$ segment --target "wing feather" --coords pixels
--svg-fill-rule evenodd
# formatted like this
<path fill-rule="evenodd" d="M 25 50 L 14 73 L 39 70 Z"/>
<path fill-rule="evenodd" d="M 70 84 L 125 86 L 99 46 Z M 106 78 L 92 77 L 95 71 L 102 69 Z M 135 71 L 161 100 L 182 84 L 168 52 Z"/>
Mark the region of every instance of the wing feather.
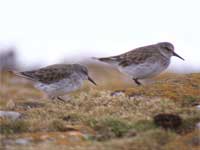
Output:
<path fill-rule="evenodd" d="M 103 58 L 98 58 L 98 60 L 108 63 L 116 63 L 120 66 L 121 66 L 125 67 L 130 65 L 133 64 L 137 64 L 135 65 L 146 62 L 146 58 L 147 59 L 151 58 L 153 53 L 155 54 L 157 51 L 157 47 L 154 45 L 149 45 L 147 46 L 136 48 L 132 50 L 120 55 L 114 56 Z"/>
<path fill-rule="evenodd" d="M 71 70 L 73 69 L 72 65 L 60 64 L 56 64 L 58 65 L 53 65 L 42 68 L 37 70 L 29 71 L 22 72 L 16 73 L 15 74 L 32 80 L 41 82 L 46 84 L 50 84 L 56 82 L 57 82 L 65 78 L 66 77 L 71 75 L 73 71 Z"/>

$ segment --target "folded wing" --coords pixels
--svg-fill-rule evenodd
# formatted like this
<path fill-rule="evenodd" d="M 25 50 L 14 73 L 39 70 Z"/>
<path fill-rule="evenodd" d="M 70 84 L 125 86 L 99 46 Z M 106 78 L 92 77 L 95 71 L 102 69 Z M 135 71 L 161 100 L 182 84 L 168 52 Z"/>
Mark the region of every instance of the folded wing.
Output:
<path fill-rule="evenodd" d="M 60 81 L 61 80 L 72 74 L 72 66 L 70 65 L 60 64 L 58 65 L 54 65 L 42 68 L 38 70 L 29 71 L 21 72 L 13 72 L 17 75 L 34 81 L 38 81 L 47 84 L 49 84 Z"/>

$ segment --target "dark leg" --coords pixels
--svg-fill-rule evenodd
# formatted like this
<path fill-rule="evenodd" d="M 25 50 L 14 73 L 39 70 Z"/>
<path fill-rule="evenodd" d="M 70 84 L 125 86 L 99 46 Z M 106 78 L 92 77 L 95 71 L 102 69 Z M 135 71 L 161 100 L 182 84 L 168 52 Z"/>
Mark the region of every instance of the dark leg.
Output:
<path fill-rule="evenodd" d="M 133 78 L 133 79 L 137 85 L 142 85 L 138 80 L 138 79 Z"/>
<path fill-rule="evenodd" d="M 58 96 L 57 98 L 56 96 L 57 99 L 63 102 L 65 102 L 65 100 Z"/>
<path fill-rule="evenodd" d="M 54 96 L 48 96 L 51 100 L 55 100 L 57 98 Z"/>

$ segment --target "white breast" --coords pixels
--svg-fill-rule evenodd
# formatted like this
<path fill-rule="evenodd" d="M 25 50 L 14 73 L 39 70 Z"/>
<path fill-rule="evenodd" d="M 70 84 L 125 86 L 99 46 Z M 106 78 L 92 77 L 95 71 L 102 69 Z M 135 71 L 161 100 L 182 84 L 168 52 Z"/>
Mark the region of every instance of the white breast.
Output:
<path fill-rule="evenodd" d="M 70 78 L 66 78 L 57 82 L 50 84 L 37 83 L 35 86 L 39 89 L 45 92 L 50 96 L 59 96 L 69 93 L 78 89 L 82 86 L 83 82 L 83 79 L 78 77 L 75 75 L 71 76 Z"/>
<path fill-rule="evenodd" d="M 133 64 L 129 66 L 125 67 L 119 67 L 119 70 L 122 72 L 127 74 L 133 78 L 142 79 L 151 77 L 156 75 L 160 73 L 167 68 L 170 62 L 171 61 L 166 62 L 165 64 L 159 61 L 158 61 L 154 63 L 147 63 L 147 62 L 140 64 Z"/>

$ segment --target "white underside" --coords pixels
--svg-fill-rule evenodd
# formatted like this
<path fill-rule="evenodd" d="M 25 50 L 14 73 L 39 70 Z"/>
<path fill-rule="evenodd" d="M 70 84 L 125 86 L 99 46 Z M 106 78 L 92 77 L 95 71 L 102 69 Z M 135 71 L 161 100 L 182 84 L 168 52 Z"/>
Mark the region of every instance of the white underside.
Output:
<path fill-rule="evenodd" d="M 165 65 L 161 65 L 161 63 L 157 62 L 155 63 L 145 63 L 136 65 L 134 64 L 131 65 L 126 67 L 118 67 L 120 71 L 127 74 L 133 78 L 142 79 L 143 79 L 147 78 L 152 77 L 160 73 L 168 67 L 169 63 L 168 63 Z"/>
<path fill-rule="evenodd" d="M 36 89 L 37 87 L 38 89 L 43 91 L 49 95 L 47 96 L 61 96 L 69 93 L 78 89 L 82 86 L 83 82 L 83 79 L 82 78 L 72 77 L 71 78 L 67 78 L 51 84 L 37 83 L 35 85 Z"/>

